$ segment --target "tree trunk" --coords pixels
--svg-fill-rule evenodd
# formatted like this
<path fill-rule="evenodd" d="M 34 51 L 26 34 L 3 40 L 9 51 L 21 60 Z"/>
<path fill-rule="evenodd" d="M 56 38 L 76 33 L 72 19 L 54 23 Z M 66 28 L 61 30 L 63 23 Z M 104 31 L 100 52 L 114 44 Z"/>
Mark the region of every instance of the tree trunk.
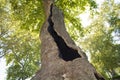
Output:
<path fill-rule="evenodd" d="M 41 43 L 41 63 L 42 63 L 41 68 L 32 79 L 33 80 L 103 80 L 105 79 L 100 76 L 99 76 L 94 68 L 88 61 L 86 56 L 78 46 L 76 46 L 72 39 L 71 39 L 69 35 L 66 31 L 64 21 L 63 13 L 54 5 L 52 0 L 43 0 L 45 8 L 46 18 L 46 20 L 43 25 L 41 31 L 40 35 Z"/>

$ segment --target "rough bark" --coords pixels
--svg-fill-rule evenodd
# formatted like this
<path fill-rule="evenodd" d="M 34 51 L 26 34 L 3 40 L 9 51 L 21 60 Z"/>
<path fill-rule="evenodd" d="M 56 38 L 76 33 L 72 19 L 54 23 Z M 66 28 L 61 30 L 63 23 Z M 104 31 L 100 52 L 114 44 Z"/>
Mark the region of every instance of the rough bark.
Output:
<path fill-rule="evenodd" d="M 103 80 L 105 79 L 98 75 L 95 69 L 88 61 L 86 56 L 78 46 L 76 46 L 74 42 L 70 37 L 65 28 L 63 13 L 53 4 L 52 0 L 44 0 L 46 16 L 46 20 L 43 25 L 41 31 L 40 35 L 41 43 L 41 63 L 42 63 L 41 68 L 32 79 L 33 80 Z"/>

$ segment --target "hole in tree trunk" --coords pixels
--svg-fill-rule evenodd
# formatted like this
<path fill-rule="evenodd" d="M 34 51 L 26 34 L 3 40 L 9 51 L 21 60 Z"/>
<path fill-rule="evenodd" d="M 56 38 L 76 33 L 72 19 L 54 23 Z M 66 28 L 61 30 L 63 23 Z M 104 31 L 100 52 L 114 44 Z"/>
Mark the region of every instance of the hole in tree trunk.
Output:
<path fill-rule="evenodd" d="M 63 39 L 62 40 L 62 36 L 61 38 L 55 31 L 53 27 L 54 25 L 54 24 L 51 19 L 52 15 L 52 5 L 51 8 L 51 13 L 48 20 L 49 24 L 48 31 L 54 39 L 54 40 L 56 43 L 59 49 L 59 57 L 66 61 L 72 61 L 73 59 L 80 58 L 81 57 L 78 52 L 78 51 L 73 49 L 68 46 L 67 45 Z"/>
<path fill-rule="evenodd" d="M 97 79 L 98 80 L 106 80 L 104 78 L 100 76 L 96 73 L 94 73 L 94 74 Z"/>
<path fill-rule="evenodd" d="M 59 53 L 60 51 L 59 56 L 59 57 L 65 60 L 66 61 L 70 61 L 76 58 L 77 58 L 81 57 L 78 52 L 78 51 L 71 48 L 67 46 L 64 40 L 59 36 L 58 36 L 56 32 L 54 31 L 53 26 L 49 26 L 48 29 L 49 33 L 51 34 L 54 39 L 54 40 L 56 43 L 59 49 Z M 52 24 L 53 24 L 53 23 L 52 22 Z"/>

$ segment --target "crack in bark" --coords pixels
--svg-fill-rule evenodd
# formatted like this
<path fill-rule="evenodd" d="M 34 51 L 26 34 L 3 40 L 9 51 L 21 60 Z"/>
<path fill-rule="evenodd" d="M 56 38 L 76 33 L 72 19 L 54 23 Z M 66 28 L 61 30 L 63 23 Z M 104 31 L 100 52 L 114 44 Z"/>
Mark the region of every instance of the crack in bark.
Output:
<path fill-rule="evenodd" d="M 50 14 L 48 20 L 49 24 L 48 29 L 48 31 L 53 38 L 57 45 L 59 49 L 59 57 L 66 61 L 71 61 L 77 58 L 80 58 L 81 57 L 78 52 L 78 51 L 71 48 L 67 46 L 67 45 L 64 40 L 63 38 L 62 40 L 62 37 L 58 35 L 54 29 L 54 23 L 51 18 L 52 18 L 52 10 L 53 4 L 51 4 L 50 9 Z"/>
<path fill-rule="evenodd" d="M 94 73 L 95 76 L 97 80 L 105 80 L 103 77 L 96 73 Z"/>

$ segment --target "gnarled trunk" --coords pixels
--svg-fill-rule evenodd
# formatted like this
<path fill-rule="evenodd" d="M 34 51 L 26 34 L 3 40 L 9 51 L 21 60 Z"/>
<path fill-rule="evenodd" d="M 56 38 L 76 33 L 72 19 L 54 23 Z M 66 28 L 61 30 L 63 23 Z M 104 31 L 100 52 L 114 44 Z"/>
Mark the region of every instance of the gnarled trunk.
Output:
<path fill-rule="evenodd" d="M 71 39 L 69 35 L 66 31 L 64 21 L 63 13 L 54 5 L 52 0 L 45 0 L 43 1 L 44 3 L 46 15 L 46 20 L 43 25 L 41 31 L 40 35 L 41 41 L 41 61 L 42 65 L 41 66 L 41 70 L 37 73 L 36 74 L 32 79 L 33 80 L 104 80 L 103 78 L 98 75 L 94 68 L 88 61 L 86 56 L 78 46 L 76 46 L 72 39 Z"/>

